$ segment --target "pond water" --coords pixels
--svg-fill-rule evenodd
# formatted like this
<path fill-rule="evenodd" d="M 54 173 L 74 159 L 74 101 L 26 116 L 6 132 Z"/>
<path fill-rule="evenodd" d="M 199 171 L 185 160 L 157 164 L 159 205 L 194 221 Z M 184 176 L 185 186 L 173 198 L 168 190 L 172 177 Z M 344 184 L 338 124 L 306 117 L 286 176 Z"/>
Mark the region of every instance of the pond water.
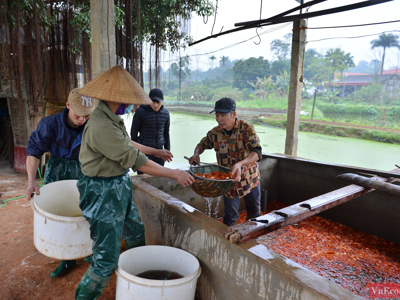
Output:
<path fill-rule="evenodd" d="M 387 171 L 395 169 L 395 164 L 400 165 L 400 145 L 387 144 L 364 140 L 341 137 L 336 137 L 313 133 L 299 132 L 298 156 L 304 158 L 325 162 L 332 163 L 383 170 Z M 175 157 L 172 163 L 166 163 L 166 167 L 173 168 L 187 167 L 188 163 L 184 156 L 190 157 L 201 138 L 205 136 L 207 132 L 217 124 L 215 120 L 207 118 L 178 113 L 171 112 L 171 127 L 170 131 L 171 143 L 171 151 Z M 283 129 L 256 125 L 255 128 L 260 138 L 263 153 L 284 153 L 286 131 Z M 201 156 L 201 162 L 215 162 L 216 159 L 214 150 L 206 150 Z M 128 117 L 125 123 L 129 133 L 131 124 L 132 116 Z"/>

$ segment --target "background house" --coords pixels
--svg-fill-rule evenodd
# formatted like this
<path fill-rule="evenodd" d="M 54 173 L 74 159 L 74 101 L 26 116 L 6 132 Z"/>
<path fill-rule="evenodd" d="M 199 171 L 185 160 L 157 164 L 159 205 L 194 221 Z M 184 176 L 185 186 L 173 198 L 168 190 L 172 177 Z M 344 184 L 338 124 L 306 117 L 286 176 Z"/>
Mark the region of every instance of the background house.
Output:
<path fill-rule="evenodd" d="M 389 70 L 382 73 L 382 75 L 378 74 L 374 75 L 353 73 L 343 73 L 343 78 L 337 79 L 331 83 L 327 83 L 326 86 L 329 86 L 332 91 L 337 91 L 339 96 L 346 97 L 350 94 L 360 89 L 364 86 L 367 86 L 373 83 L 380 83 L 384 85 L 384 90 L 394 92 L 398 88 L 400 88 L 400 72 L 396 74 L 396 70 Z"/>

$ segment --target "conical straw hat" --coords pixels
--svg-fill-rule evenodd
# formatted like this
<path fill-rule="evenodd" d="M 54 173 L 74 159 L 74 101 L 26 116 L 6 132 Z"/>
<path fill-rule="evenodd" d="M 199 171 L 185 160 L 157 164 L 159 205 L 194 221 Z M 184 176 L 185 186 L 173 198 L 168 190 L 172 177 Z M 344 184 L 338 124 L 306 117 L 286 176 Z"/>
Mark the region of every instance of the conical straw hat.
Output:
<path fill-rule="evenodd" d="M 80 95 L 111 102 L 130 104 L 152 104 L 152 102 L 141 86 L 137 82 L 129 72 L 128 72 L 121 66 L 117 65 L 104 72 L 94 79 L 89 82 L 78 91 Z"/>

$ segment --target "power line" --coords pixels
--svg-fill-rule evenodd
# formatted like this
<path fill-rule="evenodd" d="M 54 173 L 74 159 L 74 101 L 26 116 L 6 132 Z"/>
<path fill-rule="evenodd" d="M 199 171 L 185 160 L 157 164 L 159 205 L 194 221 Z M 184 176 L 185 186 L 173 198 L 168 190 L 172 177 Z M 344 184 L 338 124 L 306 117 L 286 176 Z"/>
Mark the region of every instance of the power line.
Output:
<path fill-rule="evenodd" d="M 377 25 L 391 23 L 400 22 L 400 20 L 395 20 L 393 21 L 381 22 L 375 23 L 359 24 L 353 25 L 349 25 L 330 27 L 312 27 L 306 29 L 327 29 L 338 28 L 357 27 L 364 26 Z M 237 43 L 232 44 L 216 50 L 200 54 L 187 55 L 190 57 L 202 56 L 218 52 L 223 50 L 228 49 L 258 37 L 257 35 L 250 38 Z M 367 35 L 351 37 L 338 37 L 326 38 L 317 40 L 307 41 L 306 43 L 316 42 L 325 40 L 338 39 L 352 39 L 365 37 L 378 35 L 383 33 L 392 32 L 400 32 L 399 30 L 394 30 L 390 31 L 386 31 L 379 33 Z M 292 24 L 290 22 L 285 24 L 277 27 L 263 32 L 259 34 L 260 36 L 265 34 L 279 30 Z M 162 61 L 162 63 L 166 63 L 175 62 L 179 61 L 179 58 L 174 60 Z"/>
<path fill-rule="evenodd" d="M 374 23 L 361 24 L 351 25 L 338 26 L 326 27 L 307 27 L 307 29 L 327 29 L 340 28 L 357 27 L 364 26 L 377 25 L 391 23 L 400 22 L 400 20 L 395 20 L 393 21 L 382 22 Z"/>
<path fill-rule="evenodd" d="M 327 38 L 316 40 L 308 41 L 305 43 L 316 42 L 325 40 L 338 39 L 353 39 L 365 37 L 378 35 L 381 34 L 389 32 L 400 32 L 400 30 L 393 30 L 389 31 L 385 31 L 380 33 L 378 33 L 367 35 L 351 37 L 337 37 Z"/>
<path fill-rule="evenodd" d="M 199 54 L 187 55 L 190 57 L 201 56 L 210 54 L 231 48 L 238 45 L 246 42 L 258 37 L 257 35 L 250 38 L 237 43 L 226 46 L 220 49 L 215 50 L 210 52 Z M 338 39 L 352 39 L 365 37 L 378 35 L 383 33 L 392 32 L 400 32 L 399 30 L 394 30 L 390 31 L 384 31 L 380 33 L 378 33 L 367 35 L 351 37 L 335 37 L 316 40 L 308 41 L 305 43 L 316 42 L 325 40 Z M 364 26 L 380 24 L 398 22 L 400 22 L 400 20 L 395 20 L 397 21 L 391 21 L 378 23 L 362 24 L 358 25 L 338 26 L 339 29 L 341 27 L 349 27 Z M 274 31 L 279 30 L 291 24 L 289 23 L 288 23 L 271 30 L 267 30 L 258 35 L 260 35 L 260 36 Z M 322 27 L 320 28 L 306 28 L 309 29 L 322 29 L 337 28 L 338 27 Z M 179 59 L 174 60 L 164 61 L 162 62 L 164 63 L 173 62 L 177 62 Z"/>
<path fill-rule="evenodd" d="M 202 56 L 210 54 L 221 51 L 227 49 L 231 48 L 238 45 L 247 42 L 259 36 L 257 35 L 250 38 L 237 43 L 235 43 L 213 51 L 200 54 L 187 55 L 190 57 L 201 56 Z M 291 25 L 291 23 L 287 23 L 285 24 L 272 29 L 264 31 L 263 32 L 259 34 L 260 36 L 271 32 L 279 30 L 290 25 Z M 174 62 L 179 61 L 179 59 L 174 60 L 164 61 L 163 62 L 163 63 Z"/>

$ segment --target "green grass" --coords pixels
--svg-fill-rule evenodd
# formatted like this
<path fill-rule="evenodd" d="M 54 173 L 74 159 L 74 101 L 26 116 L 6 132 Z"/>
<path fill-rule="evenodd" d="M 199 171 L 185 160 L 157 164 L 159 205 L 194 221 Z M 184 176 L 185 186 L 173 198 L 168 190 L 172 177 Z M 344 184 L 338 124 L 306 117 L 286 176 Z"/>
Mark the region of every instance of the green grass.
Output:
<path fill-rule="evenodd" d="M 400 144 L 400 135 L 395 132 L 391 132 L 351 127 L 336 125 L 320 124 L 314 123 L 311 121 L 301 120 L 299 126 L 299 131 L 319 133 L 332 136 L 347 137 L 355 138 L 374 141 L 379 142 L 395 144 Z M 260 118 L 257 123 L 276 127 L 285 128 L 286 126 L 286 119 L 282 118 Z"/>
<path fill-rule="evenodd" d="M 166 98 L 166 104 L 169 105 L 203 105 L 214 106 L 215 103 L 214 102 L 206 101 L 183 101 L 173 100 L 168 98 L 167 100 Z"/>
<path fill-rule="evenodd" d="M 286 98 L 282 98 L 278 97 L 280 98 L 260 99 L 256 99 L 244 100 L 236 101 L 237 107 L 246 108 L 253 108 L 268 109 L 287 110 L 288 106 L 288 99 Z"/>
<path fill-rule="evenodd" d="M 288 105 L 287 99 L 283 98 L 275 98 L 271 99 L 265 99 L 267 100 L 260 99 L 242 100 L 236 101 L 236 106 L 240 108 L 252 108 L 269 109 L 286 110 Z M 171 98 L 167 98 L 166 105 L 186 105 L 190 104 L 195 105 L 205 105 L 214 106 L 215 102 L 213 101 L 178 101 Z"/>

